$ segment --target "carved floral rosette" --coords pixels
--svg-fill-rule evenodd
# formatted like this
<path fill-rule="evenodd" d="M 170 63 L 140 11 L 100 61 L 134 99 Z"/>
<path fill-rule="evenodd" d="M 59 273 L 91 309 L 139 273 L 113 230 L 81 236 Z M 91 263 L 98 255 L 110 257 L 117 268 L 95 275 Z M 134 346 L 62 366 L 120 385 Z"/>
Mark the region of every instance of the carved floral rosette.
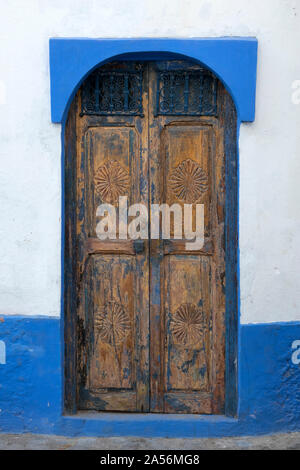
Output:
<path fill-rule="evenodd" d="M 129 317 L 124 307 L 120 303 L 113 301 L 109 301 L 98 311 L 96 313 L 94 319 L 94 327 L 96 340 L 115 346 L 122 344 L 126 338 L 130 330 L 131 326 Z"/>
<path fill-rule="evenodd" d="M 172 316 L 170 324 L 170 327 L 172 334 L 174 344 L 176 344 L 185 347 L 190 347 L 195 346 L 202 343 L 204 339 L 205 328 L 204 323 L 204 315 L 202 309 L 193 304 L 186 303 L 181 305 L 175 312 Z"/>
<path fill-rule="evenodd" d="M 190 159 L 188 159 L 181 162 L 172 172 L 169 180 L 171 189 L 177 198 L 185 203 L 189 204 L 196 203 L 208 189 L 208 179 L 205 172 L 198 163 Z"/>
<path fill-rule="evenodd" d="M 122 167 L 117 160 L 112 160 L 107 162 L 96 170 L 94 181 L 95 181 L 95 188 L 96 192 L 101 198 L 103 202 L 112 203 L 117 203 L 120 196 L 126 195 L 129 185 L 129 176 L 127 170 Z"/>

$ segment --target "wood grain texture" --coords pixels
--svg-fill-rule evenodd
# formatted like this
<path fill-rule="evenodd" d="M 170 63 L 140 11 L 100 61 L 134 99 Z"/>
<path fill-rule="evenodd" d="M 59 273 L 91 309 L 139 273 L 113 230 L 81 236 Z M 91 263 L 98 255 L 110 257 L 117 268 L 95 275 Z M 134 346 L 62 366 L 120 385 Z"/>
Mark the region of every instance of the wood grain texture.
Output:
<path fill-rule="evenodd" d="M 96 238 L 87 238 L 85 241 L 84 247 L 86 255 L 91 255 L 103 253 L 104 254 L 122 254 L 135 255 L 136 252 L 134 242 L 131 240 L 107 240 L 103 241 Z"/>
<path fill-rule="evenodd" d="M 77 335 L 77 288 L 76 277 L 77 273 L 76 218 L 76 213 L 75 206 L 77 197 L 76 192 L 76 169 L 77 141 L 76 128 L 77 102 L 75 99 L 71 105 L 65 129 L 65 160 L 63 163 L 63 172 L 65 192 L 64 203 L 65 222 L 63 235 L 64 239 L 64 356 L 65 360 L 64 365 L 64 399 L 65 409 L 72 414 L 76 413 L 77 407 L 76 381 L 77 373 L 77 345 L 81 343 L 84 348 L 84 338 L 83 334 Z"/>

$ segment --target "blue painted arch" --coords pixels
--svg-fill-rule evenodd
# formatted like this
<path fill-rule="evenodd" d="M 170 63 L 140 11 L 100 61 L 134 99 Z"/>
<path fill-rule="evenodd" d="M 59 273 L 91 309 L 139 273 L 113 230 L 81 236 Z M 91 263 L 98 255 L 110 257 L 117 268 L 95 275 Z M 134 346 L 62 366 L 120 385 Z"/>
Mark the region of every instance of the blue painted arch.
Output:
<path fill-rule="evenodd" d="M 211 38 L 189 39 L 79 39 L 51 38 L 50 44 L 51 113 L 52 122 L 62 123 L 66 118 L 70 104 L 79 86 L 90 72 L 98 66 L 112 60 L 131 58 L 139 59 L 160 60 L 170 58 L 170 56 L 191 59 L 202 64 L 209 69 L 222 81 L 234 100 L 237 110 L 239 121 L 253 121 L 255 116 L 256 71 L 257 65 L 257 40 L 253 38 Z"/>

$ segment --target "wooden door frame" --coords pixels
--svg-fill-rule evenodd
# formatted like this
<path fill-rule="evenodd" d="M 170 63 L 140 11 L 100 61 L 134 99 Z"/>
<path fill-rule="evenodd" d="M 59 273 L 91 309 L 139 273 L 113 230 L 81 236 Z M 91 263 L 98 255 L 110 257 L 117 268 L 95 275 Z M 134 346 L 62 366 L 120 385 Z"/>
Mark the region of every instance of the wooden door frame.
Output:
<path fill-rule="evenodd" d="M 230 416 L 237 416 L 238 390 L 238 301 L 239 297 L 238 260 L 238 137 L 239 123 L 235 106 L 231 97 L 227 93 L 228 104 L 226 117 L 224 123 L 224 140 L 226 171 L 225 235 L 226 257 L 226 332 L 225 415 Z M 73 101 L 69 109 L 68 118 L 63 125 L 63 163 L 62 168 L 63 190 L 63 223 L 62 246 L 63 266 L 62 297 L 63 324 L 64 388 L 64 412 L 74 415 L 77 411 L 76 382 L 76 360 L 77 342 L 84 341 L 84 330 L 77 338 L 77 318 L 75 314 L 76 285 L 74 277 L 76 261 L 74 255 L 76 248 L 72 242 L 75 237 L 75 228 L 76 224 L 73 203 L 75 196 L 76 169 L 73 161 L 76 150 L 75 102 Z M 135 56 L 130 60 L 138 60 Z M 158 53 L 156 61 L 160 57 Z M 166 55 L 162 58 L 166 61 Z"/>

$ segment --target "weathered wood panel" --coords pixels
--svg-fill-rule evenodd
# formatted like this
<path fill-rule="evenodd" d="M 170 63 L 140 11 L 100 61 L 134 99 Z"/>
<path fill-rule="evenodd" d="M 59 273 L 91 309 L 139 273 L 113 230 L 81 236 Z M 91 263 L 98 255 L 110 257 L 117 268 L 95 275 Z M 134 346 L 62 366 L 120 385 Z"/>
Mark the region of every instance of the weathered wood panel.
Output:
<path fill-rule="evenodd" d="M 134 362 L 136 310 L 135 305 L 135 261 L 134 257 L 112 256 L 97 256 L 93 257 L 90 273 L 93 284 L 91 295 L 93 296 L 93 309 L 92 316 L 93 341 L 91 346 L 92 352 L 89 367 L 89 374 L 87 386 L 92 390 L 104 388 L 132 389 L 135 385 L 135 366 Z"/>
<path fill-rule="evenodd" d="M 210 291 L 211 259 L 206 257 L 194 256 L 175 255 L 166 257 L 164 263 L 165 293 L 164 292 L 165 304 L 165 391 L 193 391 L 197 390 L 210 391 L 210 352 L 211 348 L 210 331 L 211 304 Z"/>
<path fill-rule="evenodd" d="M 211 229 L 211 218 L 210 214 L 211 208 L 212 174 L 212 155 L 211 148 L 214 143 L 214 138 L 212 126 L 186 122 L 174 122 L 168 124 L 163 130 L 161 140 L 161 158 L 163 158 L 163 175 L 162 187 L 164 192 L 162 196 L 162 200 L 171 206 L 174 203 L 181 205 L 183 212 L 185 204 L 204 204 L 205 208 L 205 236 L 209 238 Z"/>

